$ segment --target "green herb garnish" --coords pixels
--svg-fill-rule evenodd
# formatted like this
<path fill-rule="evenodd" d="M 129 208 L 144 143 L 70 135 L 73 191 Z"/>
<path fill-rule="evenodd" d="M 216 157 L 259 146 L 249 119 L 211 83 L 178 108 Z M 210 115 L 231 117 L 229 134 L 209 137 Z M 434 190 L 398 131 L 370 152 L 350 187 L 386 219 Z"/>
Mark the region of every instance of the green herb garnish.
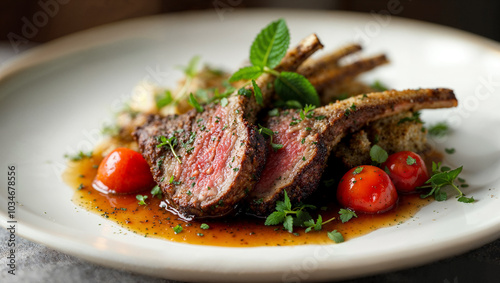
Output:
<path fill-rule="evenodd" d="M 141 205 L 148 205 L 145 202 L 145 200 L 149 197 L 146 195 L 142 195 L 138 194 L 140 195 L 136 195 L 136 199 L 139 200 L 138 204 Z"/>
<path fill-rule="evenodd" d="M 414 112 L 413 112 L 411 117 L 405 117 L 401 119 L 398 121 L 398 125 L 399 125 L 405 122 L 414 122 L 418 123 L 423 124 L 423 122 L 420 118 L 421 113 L 418 111 Z"/>
<path fill-rule="evenodd" d="M 433 125 L 428 128 L 428 133 L 430 136 L 437 137 L 443 137 L 451 132 L 450 131 L 448 124 L 444 122 L 440 122 L 438 123 Z"/>
<path fill-rule="evenodd" d="M 388 157 L 388 153 L 381 147 L 375 144 L 372 147 L 370 150 L 370 155 L 373 162 L 377 164 L 380 164 L 386 161 Z"/>
<path fill-rule="evenodd" d="M 176 137 L 175 136 L 171 136 L 171 137 L 167 139 L 165 136 L 161 136 L 160 139 L 161 143 L 157 145 L 157 148 L 160 148 L 165 145 L 168 145 L 171 151 L 179 163 L 183 164 L 182 163 L 179 157 L 176 153 L 174 149 L 178 142 Z"/>
<path fill-rule="evenodd" d="M 323 225 L 332 221 L 336 218 L 334 217 L 333 217 L 328 220 L 323 222 L 322 220 L 322 216 L 320 215 L 318 215 L 316 222 L 312 219 L 310 219 L 306 221 L 304 221 L 304 225 L 307 227 L 305 231 L 307 233 L 311 231 L 313 228 L 315 231 L 319 231 L 321 230 Z"/>
<path fill-rule="evenodd" d="M 412 165 L 416 164 L 416 159 L 415 159 L 408 155 L 406 162 L 406 164 L 411 166 Z"/>
<path fill-rule="evenodd" d="M 315 209 L 316 207 L 311 205 L 303 204 L 292 208 L 292 205 L 286 191 L 284 191 L 284 201 L 276 201 L 276 211 L 272 213 L 266 218 L 265 225 L 277 225 L 283 223 L 284 228 L 291 233 L 293 232 L 293 226 L 304 226 L 306 221 L 308 221 L 312 219 L 308 212 L 304 209 L 310 208 Z"/>
<path fill-rule="evenodd" d="M 173 227 L 174 233 L 177 234 L 181 233 L 183 230 L 182 226 L 179 224 L 177 226 Z"/>
<path fill-rule="evenodd" d="M 160 199 L 162 198 L 162 192 L 158 185 L 156 185 L 151 191 L 152 196 L 155 197 L 155 196 Z"/>
<path fill-rule="evenodd" d="M 92 151 L 85 153 L 83 151 L 79 151 L 77 154 L 73 155 L 71 155 L 65 154 L 64 157 L 67 158 L 72 161 L 79 161 L 85 158 L 91 158 L 93 156 L 93 152 Z"/>
<path fill-rule="evenodd" d="M 420 198 L 425 198 L 433 195 L 437 201 L 443 201 L 447 199 L 447 193 L 442 190 L 442 188 L 451 187 L 455 189 L 458 193 L 457 197 L 459 202 L 470 203 L 475 201 L 473 197 L 467 198 L 463 193 L 453 182 L 457 179 L 463 168 L 462 166 L 453 170 L 444 170 L 440 163 L 437 164 L 433 162 L 432 165 L 432 170 L 433 174 L 430 178 L 426 183 L 426 185 L 419 187 L 419 189 L 428 188 L 430 187 L 432 189 L 426 194 L 422 194 Z"/>
<path fill-rule="evenodd" d="M 364 168 L 365 167 L 360 166 L 358 167 L 353 171 L 353 175 L 361 173 Z"/>
<path fill-rule="evenodd" d="M 283 146 L 282 144 L 277 144 L 273 143 L 273 137 L 275 133 L 270 129 L 262 126 L 262 125 L 259 124 L 259 133 L 265 136 L 271 137 L 270 138 L 270 143 L 272 148 L 276 151 L 284 147 Z"/>
<path fill-rule="evenodd" d="M 167 105 L 168 105 L 173 102 L 173 99 L 171 91 L 167 90 L 163 92 L 165 93 L 159 95 L 155 97 L 156 103 L 157 108 L 160 109 Z"/>
<path fill-rule="evenodd" d="M 188 99 L 188 103 L 195 108 L 198 113 L 199 113 L 203 112 L 204 108 L 201 106 L 191 92 Z"/>
<path fill-rule="evenodd" d="M 336 243 L 340 243 L 344 242 L 344 238 L 341 233 L 336 230 L 334 230 L 332 231 L 327 233 L 327 234 L 329 238 L 330 239 Z"/>
<path fill-rule="evenodd" d="M 380 92 L 388 90 L 388 88 L 378 80 L 375 80 L 377 81 L 373 81 L 375 82 L 369 86 L 376 91 L 379 91 Z"/>
<path fill-rule="evenodd" d="M 357 217 L 356 213 L 353 211 L 349 209 L 340 209 L 339 213 L 341 222 L 344 223 L 348 222 L 348 221 L 354 217 Z"/>

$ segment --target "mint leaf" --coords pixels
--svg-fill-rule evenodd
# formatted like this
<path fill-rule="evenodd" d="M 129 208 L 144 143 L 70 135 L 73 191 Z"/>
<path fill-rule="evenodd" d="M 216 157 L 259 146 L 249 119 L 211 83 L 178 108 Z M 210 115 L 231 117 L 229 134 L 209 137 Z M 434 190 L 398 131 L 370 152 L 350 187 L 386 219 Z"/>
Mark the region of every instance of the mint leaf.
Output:
<path fill-rule="evenodd" d="M 388 153 L 381 147 L 377 145 L 374 145 L 370 150 L 370 154 L 372 161 L 376 162 L 377 163 L 382 163 L 386 161 L 388 157 Z"/>
<path fill-rule="evenodd" d="M 336 230 L 334 230 L 330 232 L 327 232 L 328 237 L 333 241 L 336 243 L 339 243 L 344 242 L 344 238 L 341 233 Z"/>
<path fill-rule="evenodd" d="M 252 84 L 254 92 L 254 94 L 256 101 L 259 105 L 263 105 L 263 98 L 262 93 L 260 87 L 256 84 L 255 80 L 252 79 Z"/>
<path fill-rule="evenodd" d="M 229 78 L 229 82 L 235 82 L 241 80 L 250 80 L 257 79 L 263 72 L 263 68 L 259 66 L 249 66 L 241 68 L 237 71 Z"/>
<path fill-rule="evenodd" d="M 284 222 L 286 213 L 281 211 L 275 211 L 267 217 L 265 223 L 263 223 L 267 226 L 272 225 L 276 225 L 281 223 Z"/>
<path fill-rule="evenodd" d="M 291 202 L 287 194 L 286 190 L 284 190 L 284 203 L 287 211 L 288 210 L 292 210 L 292 207 Z"/>
<path fill-rule="evenodd" d="M 299 210 L 296 215 L 296 217 L 294 220 L 293 225 L 296 226 L 304 227 L 306 222 L 313 219 L 312 218 L 311 216 L 307 211 L 301 210 Z"/>
<path fill-rule="evenodd" d="M 288 230 L 288 232 L 292 233 L 293 231 L 293 217 L 291 215 L 287 215 L 285 219 L 283 224 L 284 228 Z"/>
<path fill-rule="evenodd" d="M 283 212 L 286 210 L 289 210 L 285 203 L 282 201 L 277 201 L 276 204 L 276 211 Z"/>
<path fill-rule="evenodd" d="M 295 100 L 299 102 L 304 105 L 309 104 L 319 106 L 320 104 L 319 98 L 317 93 L 315 89 L 309 81 L 303 76 L 299 74 L 291 72 L 281 72 L 274 82 L 275 88 L 276 93 L 280 96 L 280 98 L 286 101 L 291 100 Z"/>
<path fill-rule="evenodd" d="M 290 43 L 290 37 L 287 25 L 284 19 L 280 19 L 263 28 L 253 42 L 250 51 L 250 62 L 255 66 L 273 68 L 277 66 L 285 55 Z"/>
<path fill-rule="evenodd" d="M 188 101 L 188 103 L 196 109 L 196 111 L 200 113 L 203 112 L 204 109 L 203 108 L 198 102 L 195 98 L 192 93 L 190 93 Z"/>

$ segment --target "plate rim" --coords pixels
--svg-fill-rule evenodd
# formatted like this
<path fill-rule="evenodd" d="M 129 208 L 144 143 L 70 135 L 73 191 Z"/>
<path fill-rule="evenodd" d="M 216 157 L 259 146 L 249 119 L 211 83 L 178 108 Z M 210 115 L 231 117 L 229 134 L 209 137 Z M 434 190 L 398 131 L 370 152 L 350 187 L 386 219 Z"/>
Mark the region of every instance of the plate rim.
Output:
<path fill-rule="evenodd" d="M 96 32 L 105 33 L 111 30 L 139 22 L 145 23 L 167 17 L 171 17 L 173 14 L 163 14 L 122 21 L 75 33 L 34 48 L 4 63 L 0 69 L 0 83 L 5 79 L 25 70 L 61 57 L 76 53 L 92 46 L 76 47 L 54 57 L 44 61 L 34 60 L 29 64 L 25 63 L 34 58 L 39 58 L 43 55 L 72 42 L 76 39 L 91 36 Z M 473 241 L 469 238 L 465 248 L 452 250 L 446 249 L 418 263 L 427 262 L 443 258 L 470 250 L 500 237 L 500 227 L 496 226 L 500 221 L 500 217 L 493 218 L 492 223 L 483 229 L 482 233 L 468 232 L 477 238 Z M 30 236 L 22 231 L 19 235 L 30 240 L 63 252 L 107 266 L 116 268 L 128 263 L 123 261 L 116 263 L 101 260 L 93 254 L 77 253 L 69 247 L 62 249 L 53 241 L 52 245 L 37 239 L 39 235 L 49 238 L 53 237 L 50 233 L 38 230 L 31 225 L 23 224 L 25 229 L 32 230 Z M 500 43 L 463 31 L 452 28 L 415 20 L 400 18 L 395 16 L 393 20 L 406 22 L 405 24 L 436 28 L 457 33 L 450 37 L 464 36 L 485 48 L 500 51 Z M 144 272 L 141 267 L 130 264 L 127 269 L 140 273 L 159 276 L 168 275 L 170 279 L 186 280 L 185 276 L 176 277 L 174 273 L 164 274 Z M 321 11 L 309 10 L 300 12 L 310 14 L 316 13 L 325 14 L 353 14 L 359 17 L 366 18 L 370 14 L 339 11 Z M 207 247 L 207 248 L 236 250 L 259 249 L 282 249 L 283 247 L 232 248 L 224 247 Z M 242 11 L 237 11 L 233 13 L 246 14 L 259 13 L 263 11 L 277 12 L 273 9 L 246 9 Z M 381 271 L 377 268 L 371 269 L 369 263 L 365 272 L 356 274 L 356 276 L 372 274 L 384 271 L 390 271 L 390 269 L 385 269 Z M 190 12 L 174 13 L 178 18 L 186 14 L 204 14 L 208 11 L 191 11 Z M 0 211 L 1 226 L 6 225 L 7 216 L 4 211 Z M 414 265 L 401 261 L 399 266 L 391 270 L 408 267 Z M 297 12 L 293 9 L 279 9 L 284 13 Z M 328 274 L 322 273 L 323 277 L 313 279 L 329 279 Z M 84 249 L 86 245 L 74 240 L 73 245 L 81 244 Z M 66 241 L 71 242 L 70 235 L 64 235 Z M 96 42 L 94 46 L 100 46 L 103 42 Z M 182 273 L 191 269 L 187 268 L 186 270 L 177 270 Z M 268 276 L 265 274 L 256 274 L 251 272 L 250 274 Z M 353 276 L 338 277 L 338 279 L 351 277 Z M 240 274 L 240 270 L 233 272 Z M 232 275 L 228 273 L 224 276 Z"/>

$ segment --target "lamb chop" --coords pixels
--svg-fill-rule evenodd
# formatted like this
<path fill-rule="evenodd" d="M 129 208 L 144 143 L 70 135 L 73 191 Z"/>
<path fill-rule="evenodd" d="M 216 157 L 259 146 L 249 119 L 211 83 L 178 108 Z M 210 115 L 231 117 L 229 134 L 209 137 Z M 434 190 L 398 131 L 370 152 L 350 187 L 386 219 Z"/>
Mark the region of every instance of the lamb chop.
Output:
<path fill-rule="evenodd" d="M 418 89 L 420 90 L 390 91 L 360 95 L 313 110 L 304 114 L 304 120 L 300 116 L 298 110 L 281 111 L 279 116 L 270 118 L 265 125 L 274 132 L 273 143 L 282 144 L 283 148 L 276 151 L 270 150 L 265 168 L 258 183 L 247 199 L 250 208 L 256 215 L 268 215 L 275 207 L 275 201 L 283 199 L 284 191 L 286 191 L 291 200 L 297 202 L 310 195 L 317 187 L 331 150 L 346 134 L 356 131 L 369 122 L 410 110 L 415 111 L 426 108 L 436 108 L 453 107 L 457 105 L 457 101 L 452 90 L 446 89 Z"/>
<path fill-rule="evenodd" d="M 264 139 L 255 129 L 254 123 L 258 112 L 262 106 L 256 103 L 254 96 L 231 95 L 226 106 L 216 103 L 212 103 L 204 106 L 204 111 L 199 113 L 194 109 L 185 114 L 162 117 L 158 116 L 150 116 L 145 124 L 137 128 L 134 134 L 142 153 L 149 165 L 154 178 L 164 194 L 165 201 L 171 209 L 177 210 L 180 215 L 188 218 L 195 217 L 214 217 L 224 215 L 232 211 L 235 207 L 254 187 L 259 178 L 266 159 L 266 147 Z M 315 34 L 303 39 L 298 46 L 290 50 L 276 69 L 282 71 L 293 71 L 308 57 L 322 46 Z M 264 74 L 256 81 L 262 91 L 264 103 L 271 99 L 274 77 Z"/>

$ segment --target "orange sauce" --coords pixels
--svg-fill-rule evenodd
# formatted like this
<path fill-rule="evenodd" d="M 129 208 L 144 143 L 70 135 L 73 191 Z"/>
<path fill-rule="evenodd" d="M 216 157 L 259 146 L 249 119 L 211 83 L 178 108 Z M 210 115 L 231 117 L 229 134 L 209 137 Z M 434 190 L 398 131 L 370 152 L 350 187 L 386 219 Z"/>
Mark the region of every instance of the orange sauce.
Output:
<path fill-rule="evenodd" d="M 65 182 L 76 190 L 72 199 L 74 203 L 107 219 L 113 221 L 132 232 L 148 237 L 154 237 L 176 242 L 203 245 L 235 247 L 276 246 L 282 245 L 327 244 L 333 243 L 327 236 L 327 231 L 337 230 L 343 234 L 345 241 L 363 235 L 380 228 L 397 225 L 409 220 L 424 206 L 431 202 L 431 198 L 421 199 L 418 194 L 408 195 L 400 195 L 397 207 L 385 213 L 374 215 L 360 214 L 346 223 L 341 223 L 338 214 L 339 208 L 334 201 L 334 195 L 321 195 L 317 199 L 329 199 L 333 201 L 319 205 L 318 213 L 322 215 L 323 221 L 336 216 L 335 220 L 324 225 L 322 230 L 305 233 L 303 228 L 298 227 L 294 228 L 294 234 L 283 229 L 283 225 L 269 226 L 264 225 L 265 219 L 244 215 L 238 215 L 222 219 L 185 222 L 176 215 L 159 206 L 162 201 L 152 196 L 148 191 L 140 194 L 149 196 L 146 200 L 147 205 L 139 205 L 135 195 L 108 195 L 94 190 L 91 185 L 97 171 L 98 166 L 102 158 L 96 156 L 76 162 L 71 162 L 63 175 Z M 172 228 L 180 224 L 183 228 L 182 232 L 176 234 Z M 209 224 L 209 229 L 204 230 L 199 227 L 203 223 Z M 311 213 L 312 217 L 316 219 L 316 215 Z"/>

